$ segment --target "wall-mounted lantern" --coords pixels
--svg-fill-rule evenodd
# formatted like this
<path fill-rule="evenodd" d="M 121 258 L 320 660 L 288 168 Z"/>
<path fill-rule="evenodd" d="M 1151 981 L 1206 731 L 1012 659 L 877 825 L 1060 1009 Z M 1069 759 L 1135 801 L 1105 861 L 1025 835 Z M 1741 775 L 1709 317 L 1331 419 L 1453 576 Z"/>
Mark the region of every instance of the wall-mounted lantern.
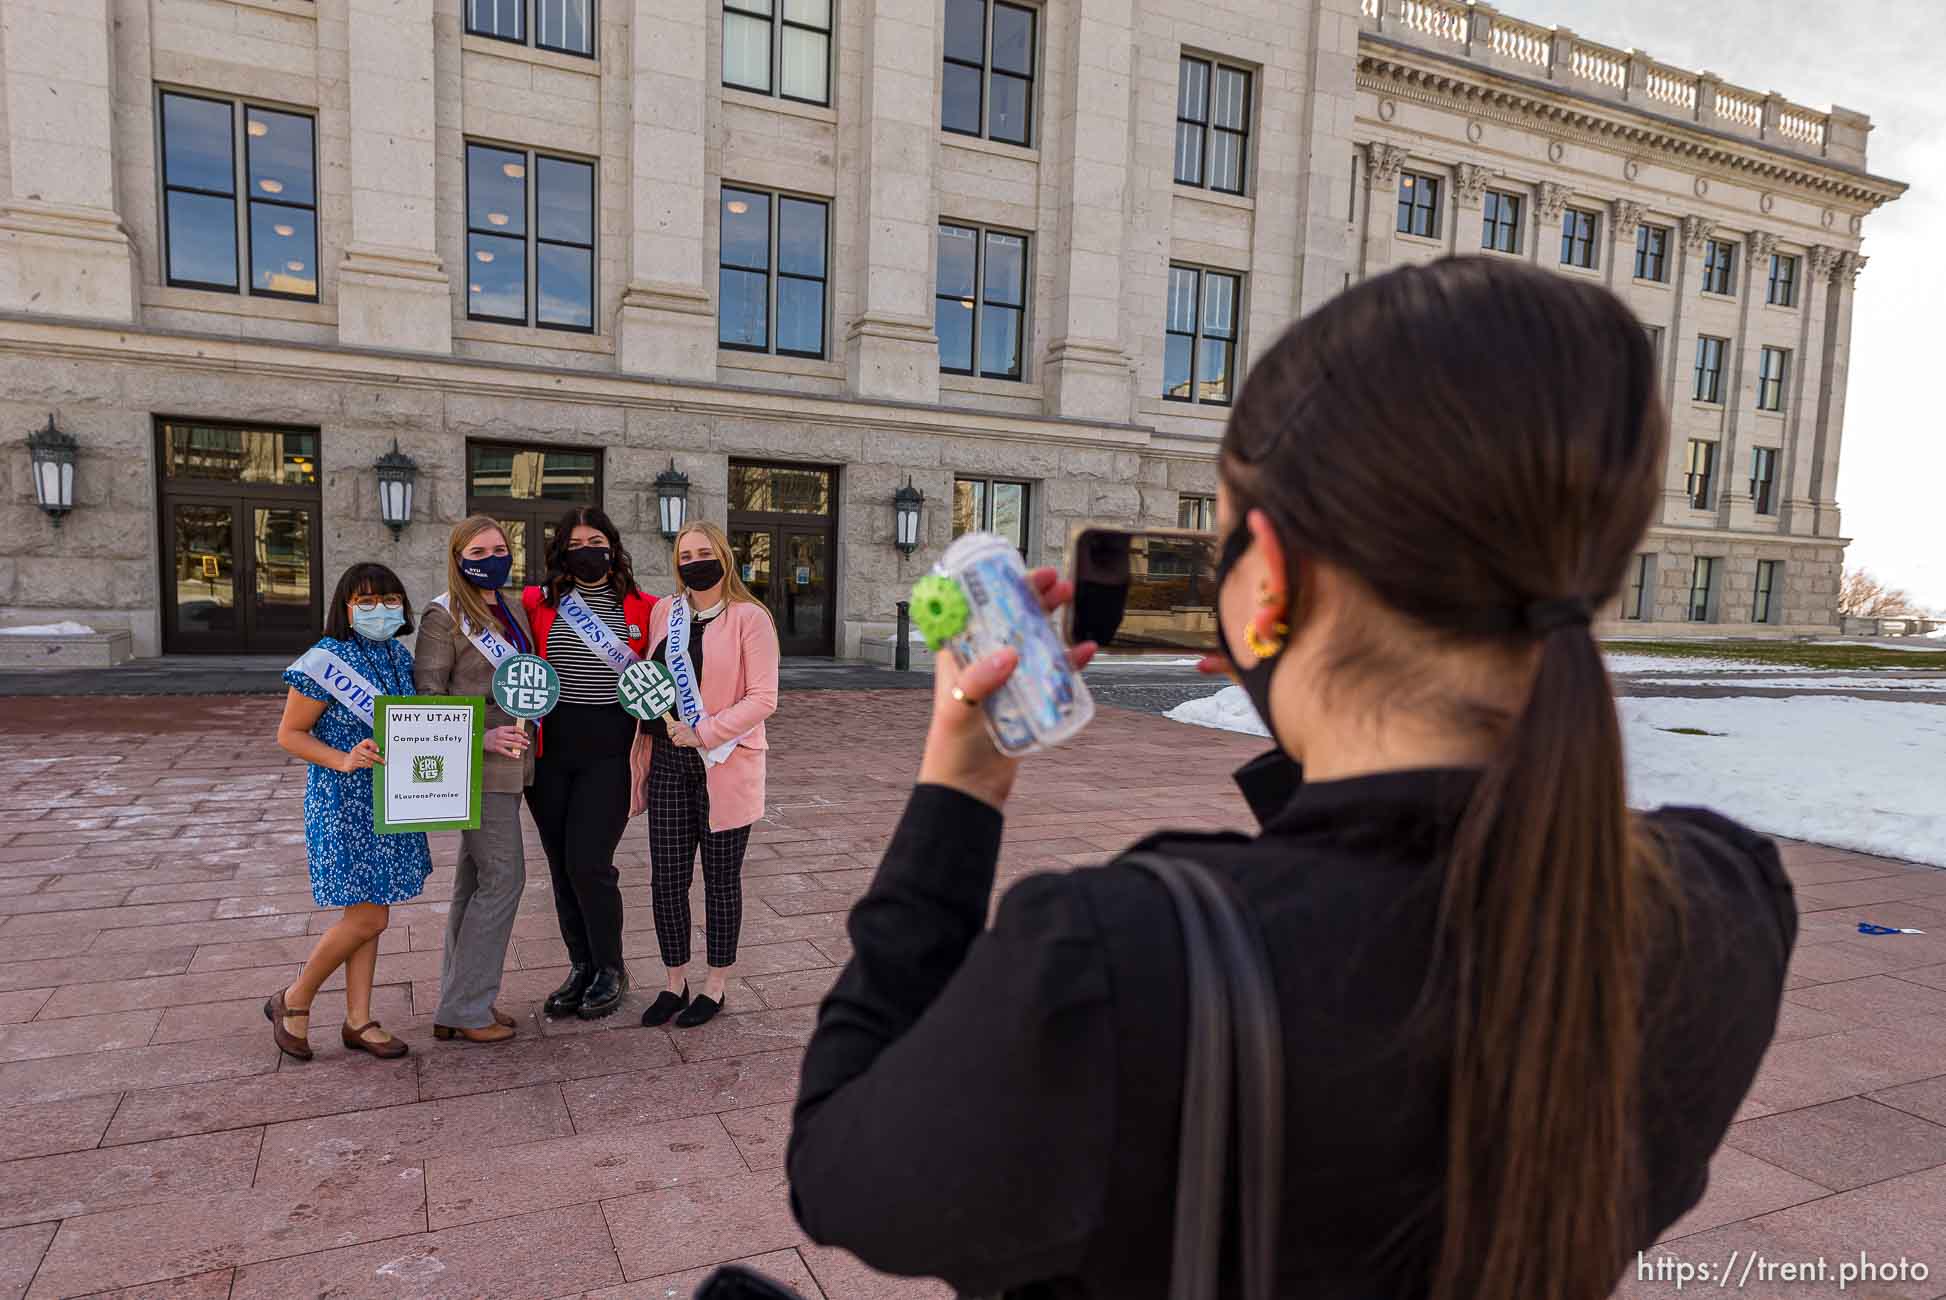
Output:
<path fill-rule="evenodd" d="M 395 439 L 393 449 L 374 462 L 377 478 L 381 519 L 394 533 L 395 540 L 402 529 L 412 521 L 415 488 L 418 469 L 415 460 L 401 453 Z"/>
<path fill-rule="evenodd" d="M 676 469 L 672 456 L 669 468 L 657 475 L 655 482 L 658 501 L 660 528 L 664 538 L 673 541 L 681 531 L 686 520 L 686 509 L 690 480 L 686 474 Z"/>
<path fill-rule="evenodd" d="M 54 414 L 50 413 L 45 427 L 30 434 L 27 439 L 37 503 L 51 518 L 55 527 L 59 527 L 64 516 L 72 510 L 74 502 L 74 484 L 78 447 L 76 439 L 56 427 Z"/>

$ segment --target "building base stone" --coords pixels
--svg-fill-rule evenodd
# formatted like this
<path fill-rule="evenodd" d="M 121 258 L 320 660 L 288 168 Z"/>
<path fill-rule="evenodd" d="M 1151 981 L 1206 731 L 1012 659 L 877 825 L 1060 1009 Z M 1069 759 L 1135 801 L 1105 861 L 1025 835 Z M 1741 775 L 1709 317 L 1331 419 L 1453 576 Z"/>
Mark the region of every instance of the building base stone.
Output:
<path fill-rule="evenodd" d="M 717 378 L 717 325 L 714 305 L 708 293 L 693 286 L 667 284 L 631 283 L 622 300 L 617 322 L 618 366 L 623 373 L 675 380 L 714 382 Z"/>
<path fill-rule="evenodd" d="M 860 316 L 853 324 L 846 341 L 847 373 L 852 394 L 862 398 L 932 404 L 939 400 L 939 359 L 937 338 L 930 318 L 887 315 Z"/>
<path fill-rule="evenodd" d="M 338 337 L 344 346 L 451 355 L 453 310 L 450 281 L 438 257 L 413 250 L 354 245 L 347 248 L 338 273 Z"/>
<path fill-rule="evenodd" d="M 134 267 L 129 241 L 117 215 L 107 210 L 16 200 L 0 206 L 0 310 L 126 322 L 135 319 Z"/>

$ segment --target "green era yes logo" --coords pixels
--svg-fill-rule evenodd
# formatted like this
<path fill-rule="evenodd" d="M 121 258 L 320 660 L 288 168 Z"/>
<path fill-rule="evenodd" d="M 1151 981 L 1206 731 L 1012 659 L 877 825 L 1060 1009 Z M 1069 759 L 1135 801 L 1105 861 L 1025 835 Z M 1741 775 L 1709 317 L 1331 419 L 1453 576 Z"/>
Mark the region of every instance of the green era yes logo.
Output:
<path fill-rule="evenodd" d="M 416 755 L 413 761 L 412 778 L 415 783 L 436 783 L 443 780 L 445 769 L 445 757 L 441 755 L 428 755 Z"/>
<path fill-rule="evenodd" d="M 559 679 L 553 667 L 543 659 L 531 654 L 517 654 L 504 659 L 494 673 L 492 688 L 495 701 L 506 714 L 519 719 L 537 719 L 549 713 L 558 702 L 560 693 Z"/>

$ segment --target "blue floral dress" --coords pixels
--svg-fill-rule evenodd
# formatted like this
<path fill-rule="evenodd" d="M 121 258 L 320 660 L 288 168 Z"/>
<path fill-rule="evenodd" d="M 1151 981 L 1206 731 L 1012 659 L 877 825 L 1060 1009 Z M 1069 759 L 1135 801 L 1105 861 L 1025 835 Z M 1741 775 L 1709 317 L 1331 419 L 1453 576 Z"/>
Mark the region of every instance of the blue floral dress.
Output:
<path fill-rule="evenodd" d="M 341 907 L 359 903 L 392 904 L 417 898 L 431 869 L 426 834 L 413 832 L 379 835 L 373 828 L 373 770 L 341 772 L 310 764 L 305 799 L 306 841 L 314 901 L 321 907 Z M 348 641 L 326 637 L 318 643 L 366 678 L 383 695 L 416 695 L 411 652 L 394 641 L 372 642 L 355 633 Z M 285 682 L 306 697 L 328 704 L 311 734 L 333 748 L 348 751 L 373 735 L 372 728 L 310 676 L 294 667 L 284 673 Z"/>

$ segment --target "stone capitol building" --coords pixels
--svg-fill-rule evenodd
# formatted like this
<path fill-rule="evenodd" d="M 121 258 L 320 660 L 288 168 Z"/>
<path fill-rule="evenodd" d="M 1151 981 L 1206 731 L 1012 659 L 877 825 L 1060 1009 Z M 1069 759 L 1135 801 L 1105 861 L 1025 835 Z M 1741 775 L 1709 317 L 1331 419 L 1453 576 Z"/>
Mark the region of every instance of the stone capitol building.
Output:
<path fill-rule="evenodd" d="M 1864 218 L 1906 188 L 1867 170 L 1865 116 L 1820 109 L 1454 0 L 0 0 L 0 627 L 73 621 L 132 633 L 134 653 L 286 653 L 312 642 L 335 575 L 356 559 L 393 564 L 421 603 L 442 589 L 448 527 L 476 509 L 507 521 L 519 580 L 537 578 L 552 521 L 579 502 L 611 514 L 652 592 L 673 588 L 659 499 L 684 490 L 689 514 L 725 524 L 744 575 L 776 614 L 786 654 L 854 656 L 887 633 L 903 590 L 959 531 L 992 528 L 1055 565 L 1080 519 L 1211 526 L 1215 449 L 1237 385 L 1288 322 L 1385 267 L 1457 253 L 1513 258 L 1608 285 L 1633 306 L 1657 349 L 1673 425 L 1663 504 L 1608 631 L 1831 632 L 1846 539 L 1835 494 Z M 44 511 L 35 491 L 49 422 L 75 442 L 72 510 Z M 923 492 L 916 547 L 897 546 L 894 494 Z M 411 482 L 409 519 L 381 513 L 380 477 Z"/>

